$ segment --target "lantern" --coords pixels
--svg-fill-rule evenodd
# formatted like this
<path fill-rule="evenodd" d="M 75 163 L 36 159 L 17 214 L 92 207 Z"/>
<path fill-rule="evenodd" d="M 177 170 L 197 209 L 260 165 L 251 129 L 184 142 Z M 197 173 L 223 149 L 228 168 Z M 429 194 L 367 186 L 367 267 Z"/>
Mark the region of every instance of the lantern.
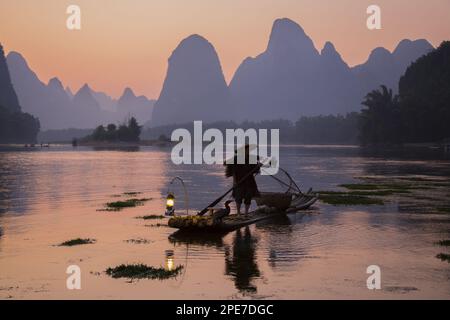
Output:
<path fill-rule="evenodd" d="M 173 215 L 175 210 L 174 206 L 175 202 L 175 197 L 173 193 L 171 192 L 169 192 L 166 199 L 166 215 Z"/>

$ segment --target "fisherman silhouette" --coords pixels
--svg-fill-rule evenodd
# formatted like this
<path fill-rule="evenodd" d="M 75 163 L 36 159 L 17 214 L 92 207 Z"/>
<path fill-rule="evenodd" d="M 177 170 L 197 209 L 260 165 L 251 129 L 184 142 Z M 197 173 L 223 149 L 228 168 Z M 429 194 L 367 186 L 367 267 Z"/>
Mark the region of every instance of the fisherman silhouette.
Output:
<path fill-rule="evenodd" d="M 251 148 L 249 144 L 246 144 L 244 148 L 245 152 L 245 158 L 240 160 L 239 152 L 243 150 L 237 150 L 233 158 L 225 161 L 225 173 L 226 177 L 233 177 L 233 182 L 234 188 L 232 194 L 236 204 L 237 214 L 241 214 L 241 208 L 242 202 L 244 202 L 245 208 L 245 214 L 248 214 L 252 198 L 260 196 L 254 175 L 255 174 L 259 173 L 260 165 L 258 161 L 258 156 L 250 154 Z M 239 163 L 243 161 L 243 163 Z"/>

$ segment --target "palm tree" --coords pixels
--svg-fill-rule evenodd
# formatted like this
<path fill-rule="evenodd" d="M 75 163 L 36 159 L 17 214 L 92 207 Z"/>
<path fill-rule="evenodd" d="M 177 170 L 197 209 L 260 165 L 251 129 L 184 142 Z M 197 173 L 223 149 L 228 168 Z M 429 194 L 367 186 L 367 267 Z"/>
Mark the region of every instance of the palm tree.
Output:
<path fill-rule="evenodd" d="M 394 96 L 392 90 L 383 85 L 378 90 L 374 90 L 366 95 L 365 99 L 361 104 L 367 107 L 361 111 L 360 130 L 360 140 L 363 145 L 375 145 L 396 144 L 400 141 L 398 136 L 399 128 L 398 96 Z"/>

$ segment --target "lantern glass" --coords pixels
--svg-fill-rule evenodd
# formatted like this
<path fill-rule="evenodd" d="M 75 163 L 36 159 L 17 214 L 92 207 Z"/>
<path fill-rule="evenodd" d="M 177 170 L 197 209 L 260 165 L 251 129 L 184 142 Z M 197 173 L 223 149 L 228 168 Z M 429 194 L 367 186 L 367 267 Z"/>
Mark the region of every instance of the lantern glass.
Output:
<path fill-rule="evenodd" d="M 169 193 L 166 199 L 166 214 L 168 215 L 172 215 L 174 213 L 175 195 L 174 197 L 173 193 Z"/>

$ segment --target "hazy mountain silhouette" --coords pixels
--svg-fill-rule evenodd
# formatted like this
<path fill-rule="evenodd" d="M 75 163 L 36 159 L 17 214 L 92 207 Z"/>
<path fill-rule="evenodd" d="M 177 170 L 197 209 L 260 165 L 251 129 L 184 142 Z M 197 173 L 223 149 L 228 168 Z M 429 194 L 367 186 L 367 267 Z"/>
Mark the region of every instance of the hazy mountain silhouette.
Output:
<path fill-rule="evenodd" d="M 144 123 L 150 120 L 152 116 L 153 108 L 154 104 L 154 100 L 150 100 L 143 96 L 136 96 L 132 89 L 127 87 L 124 91 L 122 95 L 117 102 L 117 110 L 118 116 L 124 118 L 130 116 L 134 116 L 140 123 Z"/>
<path fill-rule="evenodd" d="M 66 86 L 65 90 L 67 94 L 70 99 L 73 99 L 74 95 L 71 89 L 69 88 L 71 87 Z"/>
<path fill-rule="evenodd" d="M 107 94 L 103 92 L 96 92 L 98 91 L 91 90 L 91 92 L 94 98 L 98 103 L 100 108 L 104 110 L 113 112 L 117 111 L 117 100 L 113 98 Z"/>
<path fill-rule="evenodd" d="M 138 102 L 133 102 L 129 109 L 127 105 L 122 105 L 121 112 L 118 111 L 118 101 L 105 93 L 94 91 L 86 84 L 74 95 L 69 87 L 65 88 L 59 79 L 55 77 L 49 80 L 48 84 L 43 83 L 28 65 L 23 56 L 16 52 L 10 52 L 7 57 L 6 61 L 11 72 L 11 80 L 17 93 L 19 103 L 23 106 L 23 110 L 40 118 L 42 129 L 87 128 L 92 128 L 104 123 L 111 122 L 117 123 L 126 120 L 125 115 L 135 116 L 141 124 L 150 119 L 152 108 L 152 101 L 142 96 L 136 98 Z M 144 107 L 146 104 L 148 107 L 147 113 L 138 106 Z"/>
<path fill-rule="evenodd" d="M 155 126 L 201 120 L 208 122 L 223 120 L 268 120 L 284 118 L 295 121 L 302 116 L 343 113 L 361 110 L 361 102 L 366 94 L 383 84 L 396 90 L 399 79 L 409 65 L 418 58 L 434 48 L 425 40 L 402 40 L 392 53 L 382 47 L 374 49 L 365 63 L 351 68 L 347 65 L 331 42 L 327 42 L 319 53 L 312 41 L 297 22 L 285 18 L 274 21 L 266 50 L 255 57 L 246 58 L 237 69 L 229 85 L 226 84 L 218 56 L 212 44 L 199 35 L 192 35 L 181 41 L 168 60 L 168 69 L 159 98 L 155 103 L 143 96 L 138 97 L 128 87 L 118 100 L 105 93 L 94 91 L 86 85 L 74 95 L 68 87 L 64 89 L 62 83 L 56 78 L 51 79 L 47 85 L 40 80 L 20 54 L 12 51 L 6 58 L 13 86 L 23 110 L 40 118 L 43 129 L 73 128 L 86 128 L 109 122 L 122 122 L 129 116 L 135 116 L 141 124 L 152 118 L 150 125 Z"/>
<path fill-rule="evenodd" d="M 319 77 L 319 81 L 315 90 L 309 94 L 317 95 L 320 107 L 315 107 L 314 110 L 319 109 L 312 114 L 315 114 L 318 110 L 322 114 L 342 114 L 353 111 L 358 110 L 361 101 L 361 97 L 366 93 L 359 85 L 348 65 L 344 61 L 331 42 L 326 42 L 321 52 L 321 64 L 318 71 Z"/>
<path fill-rule="evenodd" d="M 12 82 L 18 96 L 19 102 L 25 112 L 27 112 L 39 118 L 41 124 L 41 128 L 67 128 L 71 123 L 69 114 L 70 110 L 66 104 L 68 101 L 61 97 L 65 90 L 61 92 L 58 84 L 59 80 L 55 79 L 50 82 L 51 86 L 50 88 L 40 80 L 35 73 L 29 67 L 25 59 L 18 52 L 10 52 L 7 57 L 7 61 L 11 76 Z"/>
<path fill-rule="evenodd" d="M 92 90 L 91 91 L 94 98 L 98 103 L 101 109 L 113 113 L 111 114 L 113 121 L 118 122 L 126 121 L 133 116 L 142 124 L 148 122 L 151 118 L 152 113 L 155 100 L 151 100 L 144 96 L 136 96 L 131 88 L 126 87 L 120 99 L 116 99 L 103 92 L 99 92 Z"/>
<path fill-rule="evenodd" d="M 2 45 L 0 43 L 0 106 L 4 107 L 11 111 L 19 111 L 21 110 L 17 96 L 17 95 L 13 87 L 8 68 Z"/>
<path fill-rule="evenodd" d="M 77 128 L 93 128 L 99 125 L 112 120 L 112 114 L 109 112 L 101 109 L 99 104 L 96 99 L 95 99 L 91 89 L 88 84 L 84 84 L 74 96 L 73 100 L 72 100 L 75 112 L 75 119 L 77 119 L 76 123 L 78 124 Z"/>
<path fill-rule="evenodd" d="M 162 125 L 197 120 L 201 120 L 209 122 L 224 119 L 229 119 L 233 117 L 228 88 L 224 78 L 218 56 L 213 46 L 205 39 L 198 35 L 192 35 L 182 41 L 173 52 L 168 61 L 168 69 L 160 96 L 154 107 L 152 125 Z"/>
<path fill-rule="evenodd" d="M 277 118 L 296 119 L 303 115 L 335 114 L 361 110 L 360 103 L 365 95 L 371 90 L 382 84 L 392 87 L 396 87 L 399 79 L 409 64 L 432 48 L 430 44 L 423 40 L 413 41 L 403 40 L 392 54 L 384 48 L 378 48 L 373 51 L 367 62 L 354 68 L 350 68 L 343 60 L 330 41 L 326 43 L 320 54 L 316 50 L 313 43 L 300 26 L 291 20 L 285 18 L 276 20 L 273 25 L 267 48 L 263 53 L 253 58 L 246 58 L 237 70 L 230 84 L 230 89 L 234 103 L 240 111 L 240 117 L 255 120 L 260 120 Z"/>
<path fill-rule="evenodd" d="M 0 43 L 0 143 L 35 143 L 40 128 L 40 124 L 38 119 L 27 113 L 22 112 L 21 109 L 18 98 L 13 86 L 9 70 L 2 45 Z"/>
<path fill-rule="evenodd" d="M 365 93 L 378 88 L 383 84 L 397 92 L 399 79 L 405 72 L 408 66 L 422 56 L 434 49 L 432 45 L 426 40 L 422 39 L 413 41 L 406 39 L 400 42 L 392 53 L 386 49 L 380 47 L 373 50 L 369 56 L 368 60 L 364 63 L 353 68 L 353 71 L 357 78 Z"/>
<path fill-rule="evenodd" d="M 61 82 L 58 78 L 54 77 L 54 78 L 50 79 L 47 85 L 47 94 L 48 102 L 50 106 L 58 106 L 66 112 L 70 112 L 69 108 L 71 108 L 71 99 L 68 95 Z M 65 118 L 61 114 L 61 119 Z"/>
<path fill-rule="evenodd" d="M 234 103 L 240 111 L 240 118 L 255 120 L 260 120 L 277 118 L 294 119 L 302 115 L 314 113 L 312 109 L 320 107 L 317 94 L 311 94 L 316 91 L 320 78 L 319 72 L 321 56 L 314 46 L 312 41 L 298 24 L 288 19 L 277 19 L 273 25 L 267 48 L 264 52 L 254 58 L 246 58 L 237 70 L 230 84 L 230 89 Z"/>

